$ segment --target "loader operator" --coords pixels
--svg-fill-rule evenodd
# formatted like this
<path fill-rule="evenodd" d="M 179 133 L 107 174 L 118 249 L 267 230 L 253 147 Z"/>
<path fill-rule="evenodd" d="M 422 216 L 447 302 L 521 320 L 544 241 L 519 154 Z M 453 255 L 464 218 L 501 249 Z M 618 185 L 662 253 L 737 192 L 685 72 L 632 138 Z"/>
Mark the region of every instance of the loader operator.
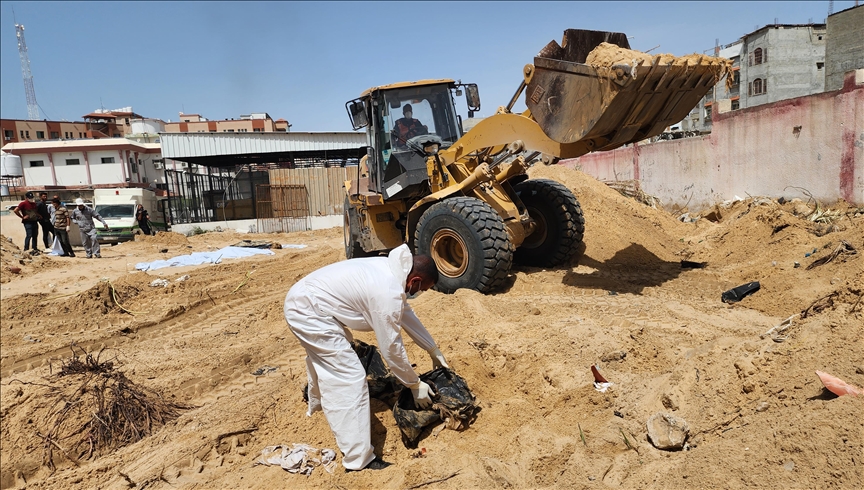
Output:
<path fill-rule="evenodd" d="M 416 136 L 423 135 L 428 133 L 428 127 L 424 125 L 418 120 L 413 118 L 412 105 L 406 104 L 403 108 L 403 118 L 398 119 L 394 126 L 393 132 L 394 146 L 405 148 L 408 140 Z"/>
<path fill-rule="evenodd" d="M 358 258 L 331 264 L 310 274 L 296 283 L 288 292 L 284 305 L 284 314 L 289 328 L 307 352 L 308 404 L 307 417 L 322 410 L 343 454 L 342 463 L 346 470 L 381 469 L 390 465 L 375 456 L 371 442 L 371 414 L 366 372 L 350 343 L 353 339 L 350 329 L 361 331 L 374 331 L 381 354 L 398 380 L 410 389 L 417 405 L 425 408 L 432 404 L 430 388 L 414 371 L 406 353 L 401 334 L 403 328 L 415 342 L 429 353 L 434 367 L 449 367 L 433 339 L 406 301 L 406 297 L 431 288 L 438 282 L 438 270 L 430 256 L 413 256 L 407 245 L 403 244 L 390 252 L 387 257 Z"/>

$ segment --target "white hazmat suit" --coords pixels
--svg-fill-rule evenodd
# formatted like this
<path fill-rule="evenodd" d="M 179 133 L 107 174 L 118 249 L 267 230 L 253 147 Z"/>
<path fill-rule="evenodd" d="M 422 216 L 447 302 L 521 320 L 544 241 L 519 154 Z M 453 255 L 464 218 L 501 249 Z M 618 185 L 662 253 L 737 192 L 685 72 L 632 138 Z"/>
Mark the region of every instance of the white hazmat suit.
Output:
<path fill-rule="evenodd" d="M 406 281 L 413 264 L 413 257 L 406 244 L 391 251 L 387 257 L 358 258 L 331 264 L 310 274 L 296 283 L 288 292 L 284 306 L 284 313 L 290 329 L 306 350 L 309 401 L 307 417 L 322 409 L 343 455 L 342 464 L 346 469 L 357 470 L 364 468 L 375 458 L 371 441 L 371 414 L 365 370 L 349 342 L 354 339 L 349 330 L 374 331 L 382 357 L 398 380 L 407 387 L 414 387 L 421 383 L 407 356 L 401 336 L 402 328 L 422 348 L 441 361 L 444 359 L 431 336 L 406 301 Z"/>

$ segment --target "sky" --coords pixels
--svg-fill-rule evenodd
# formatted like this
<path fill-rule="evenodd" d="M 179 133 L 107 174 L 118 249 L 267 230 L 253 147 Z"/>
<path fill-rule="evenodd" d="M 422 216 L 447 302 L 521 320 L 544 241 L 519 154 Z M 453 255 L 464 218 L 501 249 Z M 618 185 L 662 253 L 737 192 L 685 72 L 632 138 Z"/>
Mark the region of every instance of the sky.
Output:
<path fill-rule="evenodd" d="M 0 1 L 0 118 L 28 119 L 28 113 L 14 23 L 24 24 L 32 76 L 42 119 L 78 121 L 93 110 L 129 107 L 143 116 L 177 122 L 179 112 L 199 114 L 213 121 L 260 111 L 290 121 L 292 131 L 352 131 L 344 104 L 370 87 L 409 80 L 449 78 L 478 84 L 482 103 L 478 117 L 487 117 L 509 101 L 521 82 L 523 68 L 551 39 L 560 42 L 565 28 L 624 32 L 633 49 L 680 56 L 692 53 L 712 53 L 717 39 L 722 46 L 775 21 L 786 24 L 825 23 L 830 1 L 525 2 L 517 1 L 453 2 L 252 2 L 180 2 L 52 2 Z M 855 1 L 833 1 L 833 13 L 855 6 Z M 464 99 L 457 99 L 457 111 L 467 118 Z M 525 109 L 521 101 L 513 110 Z"/>

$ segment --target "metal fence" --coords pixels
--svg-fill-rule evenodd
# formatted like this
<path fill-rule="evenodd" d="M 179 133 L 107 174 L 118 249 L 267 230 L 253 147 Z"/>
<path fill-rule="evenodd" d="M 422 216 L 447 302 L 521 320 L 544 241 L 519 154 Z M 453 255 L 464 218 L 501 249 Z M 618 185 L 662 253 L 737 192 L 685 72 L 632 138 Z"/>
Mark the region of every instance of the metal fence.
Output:
<path fill-rule="evenodd" d="M 165 169 L 168 196 L 166 213 L 173 224 L 251 219 L 262 220 L 282 219 L 287 224 L 277 225 L 271 221 L 259 223 L 258 230 L 281 228 L 287 231 L 311 229 L 311 217 L 341 215 L 345 196 L 343 185 L 349 175 L 355 175 L 358 167 L 317 167 L 285 169 L 273 169 L 263 165 L 252 164 L 233 169 L 206 168 L 206 173 L 195 173 Z"/>
<path fill-rule="evenodd" d="M 303 231 L 311 229 L 311 219 L 309 211 L 309 195 L 304 185 L 274 185 L 265 184 L 256 186 L 256 195 L 257 228 L 259 233 L 273 233 Z"/>

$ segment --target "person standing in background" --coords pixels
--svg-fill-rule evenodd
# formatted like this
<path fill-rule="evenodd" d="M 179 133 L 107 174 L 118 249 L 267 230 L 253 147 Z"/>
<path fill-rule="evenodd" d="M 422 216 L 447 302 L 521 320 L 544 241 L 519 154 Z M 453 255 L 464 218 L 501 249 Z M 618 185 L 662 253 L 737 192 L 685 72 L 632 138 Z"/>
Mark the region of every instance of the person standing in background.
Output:
<path fill-rule="evenodd" d="M 54 228 L 53 224 L 54 220 L 54 208 L 48 200 L 48 195 L 44 191 L 39 194 L 40 199 L 37 204 L 39 213 L 42 219 L 39 223 L 42 229 L 43 235 L 43 242 L 46 248 L 46 252 L 50 252 L 54 241 Z"/>
<path fill-rule="evenodd" d="M 63 250 L 63 256 L 76 257 L 69 240 L 69 233 L 71 225 L 71 218 L 67 208 L 62 205 L 58 197 L 55 195 L 51 202 L 54 210 L 53 217 L 54 215 L 53 224 L 55 235 L 58 239 Z"/>
<path fill-rule="evenodd" d="M 85 205 L 83 199 L 77 198 L 75 202 L 77 208 L 73 210 L 70 217 L 78 225 L 82 242 L 88 259 L 94 257 L 101 258 L 101 249 L 99 244 L 95 227 L 94 218 L 102 222 L 106 231 L 110 228 L 100 215 L 93 209 Z"/>
<path fill-rule="evenodd" d="M 24 251 L 30 250 L 31 246 L 33 251 L 38 251 L 38 237 L 39 223 L 42 219 L 38 211 L 38 206 L 35 201 L 35 196 L 33 192 L 27 192 L 25 195 L 25 200 L 20 203 L 13 211 L 18 217 L 22 219 L 22 223 L 25 228 L 26 235 L 24 243 Z"/>
<path fill-rule="evenodd" d="M 138 204 L 136 212 L 136 219 L 140 228 L 145 235 L 152 235 L 152 231 L 149 218 L 148 212 L 144 208 L 142 204 Z"/>

